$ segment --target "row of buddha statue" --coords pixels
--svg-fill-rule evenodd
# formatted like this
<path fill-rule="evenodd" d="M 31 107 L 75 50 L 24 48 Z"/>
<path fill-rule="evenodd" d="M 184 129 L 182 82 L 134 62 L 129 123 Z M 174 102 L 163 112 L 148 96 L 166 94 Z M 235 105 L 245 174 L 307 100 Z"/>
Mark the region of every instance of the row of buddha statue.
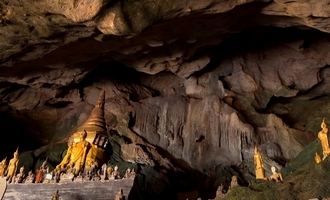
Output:
<path fill-rule="evenodd" d="M 46 160 L 34 174 L 31 170 L 26 177 L 24 173 L 24 167 L 21 167 L 18 173 L 16 175 L 19 160 L 18 149 L 16 151 L 13 158 L 9 162 L 8 167 L 5 158 L 0 164 L 0 176 L 6 176 L 8 182 L 21 183 L 25 182 L 28 183 L 59 182 L 64 181 L 74 181 L 107 180 L 123 178 L 130 178 L 135 176 L 135 171 L 127 168 L 125 175 L 121 176 L 117 166 L 113 167 L 105 164 L 108 159 L 108 149 L 109 143 L 104 115 L 104 110 L 105 94 L 103 90 L 100 95 L 98 100 L 90 115 L 84 123 L 72 133 L 70 138 L 68 140 L 68 148 L 65 155 L 62 160 L 53 171 L 50 171 Z"/>
<path fill-rule="evenodd" d="M 6 179 L 8 182 L 12 182 L 14 177 L 16 176 L 17 169 L 18 167 L 19 158 L 18 147 L 16 151 L 15 151 L 12 160 L 11 158 L 8 164 L 7 163 L 7 158 L 3 159 L 0 164 L 0 177 L 6 177 Z"/>
<path fill-rule="evenodd" d="M 278 182 L 282 182 L 283 178 L 281 173 L 276 171 L 276 167 L 272 166 L 271 169 L 272 174 L 268 179 L 265 175 L 265 170 L 262 156 L 260 152 L 256 146 L 255 148 L 254 155 L 254 159 L 255 173 L 256 179 L 263 180 L 270 180 Z M 322 151 L 322 158 L 316 151 L 314 158 L 315 162 L 318 164 L 325 160 L 330 154 L 330 150 L 328 136 L 328 128 L 324 118 L 321 124 L 321 129 L 318 133 L 318 142 L 320 143 Z"/>
<path fill-rule="evenodd" d="M 108 158 L 107 151 L 109 144 L 106 125 L 104 117 L 104 110 L 105 94 L 103 90 L 95 106 L 87 120 L 74 132 L 72 134 L 68 141 L 68 149 L 62 161 L 58 164 L 53 172 L 55 179 L 61 179 L 61 175 L 65 180 L 65 176 L 71 177 L 71 179 L 79 177 L 88 177 L 93 176 L 94 178 L 106 174 L 107 177 L 117 177 L 116 173 L 118 169 L 110 167 L 104 168 L 104 164 Z M 265 170 L 261 153 L 256 146 L 254 152 L 254 162 L 256 179 L 267 180 L 273 180 L 277 182 L 284 181 L 281 173 L 276 171 L 276 167 L 272 166 L 271 169 L 272 175 L 268 179 L 265 175 Z M 21 178 L 16 175 L 19 160 L 18 155 L 18 148 L 9 162 L 8 167 L 5 158 L 0 164 L 0 176 L 6 176 L 8 182 L 16 182 L 15 177 L 19 183 Z M 314 158 L 317 164 L 326 159 L 330 155 L 330 151 L 328 137 L 328 129 L 324 119 L 322 120 L 321 129 L 318 134 L 318 139 L 322 148 L 322 158 L 316 151 L 316 153 Z M 44 165 L 38 171 L 44 171 L 44 174 L 49 174 Z M 95 169 L 101 169 L 101 173 L 95 172 Z M 23 167 L 20 172 L 25 170 Z M 36 177 L 38 177 L 38 173 L 36 173 Z"/>
<path fill-rule="evenodd" d="M 120 173 L 118 166 L 109 166 L 105 163 L 108 159 L 108 148 L 110 144 L 108 138 L 106 125 L 104 117 L 104 110 L 105 94 L 103 90 L 100 96 L 88 119 L 74 132 L 72 134 L 68 141 L 68 148 L 64 157 L 60 163 L 51 171 L 47 163 L 47 158 L 35 173 L 30 170 L 26 176 L 24 165 L 18 172 L 19 158 L 18 148 L 15 152 L 13 157 L 8 164 L 6 158 L 0 162 L 0 177 L 6 177 L 7 183 L 60 183 L 73 182 L 96 181 L 109 181 L 117 179 L 134 179 L 136 174 L 135 169 L 127 168 L 124 174 Z M 125 200 L 122 188 L 116 195 L 115 200 Z M 56 200 L 60 199 L 59 191 L 56 191 L 53 195 L 51 199 Z"/>
<path fill-rule="evenodd" d="M 13 161 L 11 164 L 9 161 L 8 169 L 6 164 L 4 165 L 0 164 L 0 169 L 6 173 L 0 173 L 0 177 L 6 177 L 7 183 L 58 183 L 75 182 L 98 181 L 108 181 L 118 179 L 134 179 L 136 173 L 134 167 L 133 169 L 127 168 L 123 176 L 120 172 L 118 166 L 114 166 L 103 164 L 101 168 L 96 168 L 96 165 L 92 166 L 89 171 L 85 171 L 81 172 L 77 175 L 75 175 L 75 168 L 67 168 L 65 167 L 60 170 L 55 169 L 51 172 L 46 160 L 42 164 L 36 172 L 36 173 L 29 171 L 27 175 L 26 175 L 24 166 L 20 167 L 19 171 L 20 172 L 16 173 L 16 169 L 12 172 Z M 18 158 L 14 156 L 13 160 L 14 158 L 18 163 Z M 14 155 L 19 154 L 16 151 Z"/>

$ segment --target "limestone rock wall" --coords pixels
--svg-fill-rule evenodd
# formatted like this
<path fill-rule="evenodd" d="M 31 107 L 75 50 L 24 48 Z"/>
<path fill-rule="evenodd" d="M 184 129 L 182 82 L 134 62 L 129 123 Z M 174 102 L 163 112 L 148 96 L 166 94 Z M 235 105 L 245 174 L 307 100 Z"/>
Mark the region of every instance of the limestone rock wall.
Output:
<path fill-rule="evenodd" d="M 200 1 L 120 1 L 99 1 L 5 0 L 0 2 L 0 97 L 0 110 L 1 128 L 9 137 L 8 141 L 0 142 L 1 157 L 8 155 L 19 145 L 29 153 L 31 160 L 43 154 L 35 150 L 45 145 L 48 150 L 56 144 L 64 143 L 70 131 L 86 119 L 101 89 L 106 90 L 106 111 L 107 127 L 122 137 L 122 157 L 130 161 L 170 168 L 181 164 L 206 173 L 221 165 L 237 165 L 244 161 L 250 161 L 254 144 L 259 146 L 270 159 L 285 161 L 295 157 L 304 146 L 313 139 L 323 117 L 330 118 L 329 101 L 330 75 L 329 16 L 328 1 L 296 1 L 272 0 L 218 1 L 214 0 Z"/>

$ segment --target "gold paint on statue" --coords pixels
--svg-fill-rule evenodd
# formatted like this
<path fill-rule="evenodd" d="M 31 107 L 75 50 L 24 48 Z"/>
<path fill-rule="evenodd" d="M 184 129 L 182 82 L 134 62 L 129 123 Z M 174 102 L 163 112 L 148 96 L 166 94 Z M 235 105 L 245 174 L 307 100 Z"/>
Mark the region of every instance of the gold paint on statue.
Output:
<path fill-rule="evenodd" d="M 4 159 L 0 162 L 0 177 L 4 177 L 5 175 L 5 174 L 7 167 L 7 159 L 6 158 Z"/>
<path fill-rule="evenodd" d="M 266 180 L 265 173 L 264 174 L 264 169 L 262 157 L 260 152 L 258 151 L 257 147 L 255 147 L 254 154 L 254 159 L 255 171 L 256 179 L 261 179 Z"/>
<path fill-rule="evenodd" d="M 17 149 L 14 153 L 14 154 L 13 158 L 9 161 L 7 172 L 7 177 L 6 177 L 8 182 L 10 183 L 16 174 L 17 169 L 19 160 L 18 147 Z"/>
<path fill-rule="evenodd" d="M 94 165 L 100 167 L 106 160 L 106 148 L 109 142 L 108 141 L 106 125 L 104 115 L 105 94 L 103 90 L 95 106 L 87 120 L 73 133 L 69 140 L 69 147 L 66 155 L 59 166 L 60 167 L 75 165 L 76 170 L 81 170 L 85 169 L 89 170 Z M 86 134 L 86 136 L 83 143 L 82 142 L 81 134 Z M 81 154 L 82 151 L 86 155 Z M 83 166 L 80 165 L 83 163 Z M 77 174 L 77 171 L 74 173 Z M 75 162 L 81 162 L 79 163 Z"/>
<path fill-rule="evenodd" d="M 316 163 L 317 164 L 321 163 L 321 159 L 320 155 L 316 152 L 314 158 L 314 159 Z"/>
<path fill-rule="evenodd" d="M 89 149 L 91 148 L 91 144 L 85 140 L 87 136 L 87 132 L 85 131 L 80 134 L 80 141 L 78 142 L 72 143 L 69 147 L 65 156 L 60 164 L 56 167 L 57 169 L 66 168 L 74 169 L 74 174 L 76 175 L 84 169 L 87 154 Z"/>
<path fill-rule="evenodd" d="M 322 160 L 325 160 L 326 157 L 330 155 L 330 151 L 328 138 L 327 133 L 328 135 L 328 130 L 327 126 L 325 122 L 325 120 L 324 118 L 321 124 L 322 131 L 321 129 L 318 134 L 318 138 L 320 142 L 322 147 L 323 155 Z"/>

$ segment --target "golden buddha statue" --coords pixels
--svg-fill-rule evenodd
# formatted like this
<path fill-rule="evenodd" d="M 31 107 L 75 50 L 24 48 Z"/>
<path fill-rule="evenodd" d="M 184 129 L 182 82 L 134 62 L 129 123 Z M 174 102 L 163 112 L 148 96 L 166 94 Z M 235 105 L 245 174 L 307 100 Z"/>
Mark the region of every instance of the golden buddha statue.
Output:
<path fill-rule="evenodd" d="M 254 159 L 255 171 L 256 179 L 259 179 L 266 180 L 265 173 L 264 174 L 264 169 L 263 162 L 261 154 L 258 150 L 256 146 L 255 148 L 254 153 Z"/>
<path fill-rule="evenodd" d="M 328 135 L 327 137 L 328 130 L 327 126 L 325 122 L 325 120 L 324 118 L 321 124 L 321 126 L 322 130 L 320 132 L 319 130 L 318 136 L 318 140 L 319 138 L 322 147 L 323 155 L 322 160 L 325 160 L 326 157 L 330 155 L 330 150 L 329 146 Z"/>
<path fill-rule="evenodd" d="M 317 164 L 321 163 L 321 159 L 320 155 L 316 152 L 314 158 L 316 164 Z"/>
<path fill-rule="evenodd" d="M 89 170 L 93 167 L 100 167 L 105 162 L 107 157 L 106 152 L 106 148 L 108 147 L 109 143 L 104 115 L 104 111 L 105 95 L 104 90 L 100 95 L 100 96 L 95 106 L 87 120 L 73 133 L 69 140 L 69 146 L 67 154 L 57 168 L 61 168 L 65 166 L 75 166 L 76 171 L 75 174 L 79 173 L 78 171 L 85 170 L 83 169 Z M 85 155 L 76 155 L 83 150 L 79 149 L 86 145 L 87 149 L 83 151 Z M 77 164 L 75 160 L 79 160 L 80 163 L 83 163 L 83 165 L 79 167 L 80 164 Z M 85 138 L 83 143 L 82 142 L 82 134 Z M 85 144 L 83 145 L 77 145 L 78 143 Z"/>
<path fill-rule="evenodd" d="M 77 175 L 83 170 L 84 170 L 85 163 L 87 154 L 91 147 L 90 143 L 86 141 L 87 134 L 86 130 L 80 134 L 80 141 L 78 142 L 73 142 L 69 147 L 65 156 L 62 161 L 56 168 L 58 169 L 67 168 L 71 168 L 74 170 L 74 174 Z"/>
<path fill-rule="evenodd" d="M 88 171 L 93 167 L 101 167 L 105 162 L 107 158 L 106 150 L 109 144 L 105 119 L 104 114 L 105 94 L 103 90 L 95 106 L 87 120 L 78 128 L 76 130 L 69 139 L 69 143 L 73 143 L 73 146 L 69 145 L 68 153 L 72 155 L 76 154 L 82 150 L 77 150 L 77 142 L 81 141 L 81 133 L 86 134 L 86 139 L 84 143 L 88 142 L 89 143 L 88 147 L 86 151 L 86 156 L 80 157 L 82 158 L 81 162 L 85 164 L 84 167 Z M 71 164 L 69 165 L 75 165 L 76 160 L 72 158 L 72 162 L 71 160 L 69 155 L 66 155 L 63 160 L 59 166 Z M 81 167 L 76 166 L 80 171 Z M 74 151 L 73 148 L 74 146 L 76 146 Z M 77 155 L 73 156 L 76 157 Z"/>
<path fill-rule="evenodd" d="M 9 162 L 7 170 L 7 174 L 6 178 L 9 183 L 11 183 L 13 179 L 16 174 L 17 169 L 19 160 L 18 147 L 17 149 L 14 153 L 13 157 Z"/>
<path fill-rule="evenodd" d="M 7 158 L 3 159 L 0 163 L 0 177 L 4 177 L 5 175 L 5 174 L 7 167 Z"/>

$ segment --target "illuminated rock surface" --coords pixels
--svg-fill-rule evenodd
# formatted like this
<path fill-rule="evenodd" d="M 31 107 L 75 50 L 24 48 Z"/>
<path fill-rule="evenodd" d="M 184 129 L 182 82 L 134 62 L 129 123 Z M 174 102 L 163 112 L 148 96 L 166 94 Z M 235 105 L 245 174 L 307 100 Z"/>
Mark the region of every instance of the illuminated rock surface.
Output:
<path fill-rule="evenodd" d="M 323 116 L 330 121 L 330 10 L 328 0 L 241 0 L 169 1 L 75 0 L 60 1 L 50 0 L 2 0 L 0 6 L 0 127 L 6 138 L 0 141 L 0 158 L 8 156 L 19 146 L 22 151 L 20 165 L 24 164 L 28 169 L 36 169 L 47 156 L 52 166 L 58 164 L 65 152 L 67 140 L 70 134 L 86 120 L 101 90 L 105 89 L 105 117 L 113 151 L 110 163 L 121 163 L 125 166 L 130 164 L 124 161 L 140 163 L 143 174 L 139 180 L 139 189 L 133 188 L 138 199 L 168 199 L 188 191 L 195 191 L 205 198 L 212 198 L 218 186 L 233 175 L 239 175 L 246 183 L 251 177 L 251 162 L 254 144 L 258 145 L 265 156 L 266 174 L 270 172 L 269 166 L 280 167 L 295 157 L 314 139 Z"/>

